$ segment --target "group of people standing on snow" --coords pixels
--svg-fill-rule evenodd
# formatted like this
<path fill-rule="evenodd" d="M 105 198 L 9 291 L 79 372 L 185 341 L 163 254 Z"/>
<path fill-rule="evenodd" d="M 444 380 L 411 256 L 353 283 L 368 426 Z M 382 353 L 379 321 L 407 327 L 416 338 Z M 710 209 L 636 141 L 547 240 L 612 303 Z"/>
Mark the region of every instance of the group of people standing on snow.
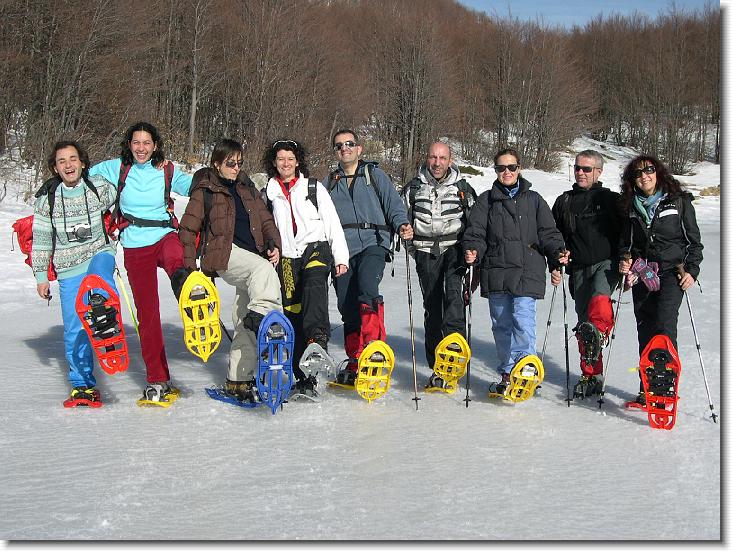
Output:
<path fill-rule="evenodd" d="M 275 140 L 265 151 L 261 163 L 270 180 L 260 191 L 243 168 L 244 149 L 239 142 L 225 138 L 215 145 L 208 165 L 191 176 L 175 170 L 165 158 L 162 139 L 153 125 L 141 121 L 127 129 L 119 157 L 91 166 L 86 152 L 78 142 L 57 142 L 47 161 L 52 176 L 37 195 L 33 228 L 33 268 L 41 298 L 51 297 L 47 274 L 52 261 L 58 273 L 71 394 L 68 400 L 87 395 L 98 399 L 90 344 L 73 306 L 83 276 L 98 273 L 114 290 L 115 248 L 102 215 L 112 208 L 138 316 L 142 355 L 147 375 L 144 399 L 164 402 L 180 392 L 171 384 L 160 320 L 157 268 L 165 269 L 176 298 L 192 270 L 220 279 L 235 287 L 234 329 L 224 390 L 241 400 L 256 401 L 257 331 L 265 315 L 273 310 L 283 311 L 295 328 L 294 372 L 299 390 L 314 390 L 318 381 L 297 366 L 308 343 L 329 346 L 328 279 L 332 279 L 343 324 L 345 360 L 335 379 L 339 384 L 354 384 L 363 347 L 373 340 L 386 340 L 383 297 L 378 290 L 397 235 L 415 261 L 423 298 L 426 359 L 433 368 L 437 343 L 452 332 L 466 336 L 466 306 L 478 284 L 488 301 L 501 379 L 495 389 L 504 390 L 512 367 L 536 348 L 536 301 L 544 297 L 547 271 L 554 286 L 560 285 L 565 269 L 575 304 L 582 375 L 574 390 L 587 397 L 602 389 L 602 350 L 614 325 L 611 295 L 618 286 L 632 287 L 640 352 L 654 334 L 667 334 L 676 346 L 676 325 L 683 292 L 698 278 L 702 246 L 691 199 L 660 161 L 650 156 L 637 156 L 624 168 L 621 194 L 602 187 L 603 156 L 589 149 L 576 155 L 574 187 L 557 198 L 552 210 L 521 173 L 520 152 L 506 147 L 494 155 L 495 182 L 479 197 L 461 174 L 448 143 L 433 142 L 415 177 L 399 191 L 377 163 L 364 161 L 358 135 L 351 129 L 338 130 L 331 139 L 338 166 L 321 182 L 310 176 L 306 149 L 294 139 Z M 172 210 L 171 191 L 190 198 L 179 225 Z M 426 385 L 437 388 L 444 384 L 434 372 Z M 74 229 L 88 227 L 81 238 Z"/>

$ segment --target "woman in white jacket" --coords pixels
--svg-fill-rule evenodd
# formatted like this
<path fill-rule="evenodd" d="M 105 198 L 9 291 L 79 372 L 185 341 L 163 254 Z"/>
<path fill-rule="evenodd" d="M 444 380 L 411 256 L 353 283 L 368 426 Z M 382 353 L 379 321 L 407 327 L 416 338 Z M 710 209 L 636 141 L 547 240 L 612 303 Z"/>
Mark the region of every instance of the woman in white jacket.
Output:
<path fill-rule="evenodd" d="M 313 375 L 306 375 L 299 367 L 300 358 L 307 345 L 314 342 L 326 349 L 330 334 L 328 307 L 328 276 L 332 270 L 335 278 L 348 271 L 349 251 L 338 215 L 329 194 L 320 182 L 309 176 L 305 150 L 302 145 L 292 140 L 277 140 L 266 150 L 263 163 L 269 178 L 266 194 L 282 240 L 281 260 L 278 269 L 282 290 L 283 309 L 295 330 L 295 344 L 293 368 L 297 381 L 296 386 L 302 391 L 313 390 L 317 384 Z"/>

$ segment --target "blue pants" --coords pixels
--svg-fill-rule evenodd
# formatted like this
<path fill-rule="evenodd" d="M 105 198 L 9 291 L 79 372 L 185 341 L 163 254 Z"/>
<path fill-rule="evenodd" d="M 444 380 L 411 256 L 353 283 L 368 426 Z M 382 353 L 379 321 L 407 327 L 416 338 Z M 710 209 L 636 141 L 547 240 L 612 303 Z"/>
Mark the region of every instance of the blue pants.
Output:
<path fill-rule="evenodd" d="M 93 374 L 94 356 L 88 336 L 84 330 L 75 308 L 76 298 L 81 283 L 88 274 L 96 274 L 102 278 L 117 292 L 113 277 L 115 265 L 115 257 L 107 252 L 97 254 L 91 259 L 87 272 L 69 278 L 59 279 L 60 298 L 64 328 L 64 339 L 65 355 L 69 365 L 69 381 L 73 387 L 95 387 L 96 381 Z"/>
<path fill-rule="evenodd" d="M 489 293 L 489 305 L 495 344 L 499 363 L 498 373 L 509 372 L 518 361 L 525 356 L 535 354 L 536 338 L 536 298 L 517 296 L 504 292 Z"/>
<path fill-rule="evenodd" d="M 379 285 L 383 277 L 388 251 L 380 246 L 370 246 L 349 259 L 349 270 L 341 276 L 333 279 L 337 295 L 338 307 L 344 326 L 344 335 L 360 331 L 361 327 L 360 304 L 366 304 L 377 310 L 376 303 L 383 303 L 383 298 L 379 292 Z"/>

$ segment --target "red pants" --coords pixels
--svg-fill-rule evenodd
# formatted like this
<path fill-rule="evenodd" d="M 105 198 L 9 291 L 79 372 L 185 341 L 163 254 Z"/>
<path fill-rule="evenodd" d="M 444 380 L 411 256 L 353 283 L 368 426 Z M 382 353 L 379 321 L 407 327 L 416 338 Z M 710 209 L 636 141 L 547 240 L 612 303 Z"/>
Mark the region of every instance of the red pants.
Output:
<path fill-rule="evenodd" d="M 170 377 L 164 345 L 160 316 L 160 305 L 158 291 L 157 268 L 163 268 L 169 277 L 178 269 L 184 266 L 183 257 L 183 249 L 176 232 L 171 232 L 158 242 L 144 248 L 124 248 L 124 261 L 137 312 L 142 355 L 146 368 L 148 383 L 169 381 Z"/>

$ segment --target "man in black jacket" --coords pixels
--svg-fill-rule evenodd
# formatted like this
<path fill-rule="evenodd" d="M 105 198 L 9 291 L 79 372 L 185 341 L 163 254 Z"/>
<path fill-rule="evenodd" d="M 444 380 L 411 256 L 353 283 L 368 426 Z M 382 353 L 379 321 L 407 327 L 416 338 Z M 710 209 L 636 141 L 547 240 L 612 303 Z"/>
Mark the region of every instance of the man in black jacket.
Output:
<path fill-rule="evenodd" d="M 575 396 L 584 398 L 598 393 L 602 387 L 602 347 L 607 341 L 613 325 L 613 315 L 610 295 L 619 283 L 618 264 L 618 246 L 620 223 L 618 207 L 619 194 L 603 187 L 599 179 L 603 170 L 604 160 L 601 154 L 593 150 L 584 150 L 576 156 L 574 168 L 575 182 L 570 190 L 558 197 L 551 211 L 568 247 L 572 251 L 571 262 L 568 268 L 570 292 L 574 300 L 579 323 L 575 328 L 580 354 L 582 375 L 574 390 Z"/>

